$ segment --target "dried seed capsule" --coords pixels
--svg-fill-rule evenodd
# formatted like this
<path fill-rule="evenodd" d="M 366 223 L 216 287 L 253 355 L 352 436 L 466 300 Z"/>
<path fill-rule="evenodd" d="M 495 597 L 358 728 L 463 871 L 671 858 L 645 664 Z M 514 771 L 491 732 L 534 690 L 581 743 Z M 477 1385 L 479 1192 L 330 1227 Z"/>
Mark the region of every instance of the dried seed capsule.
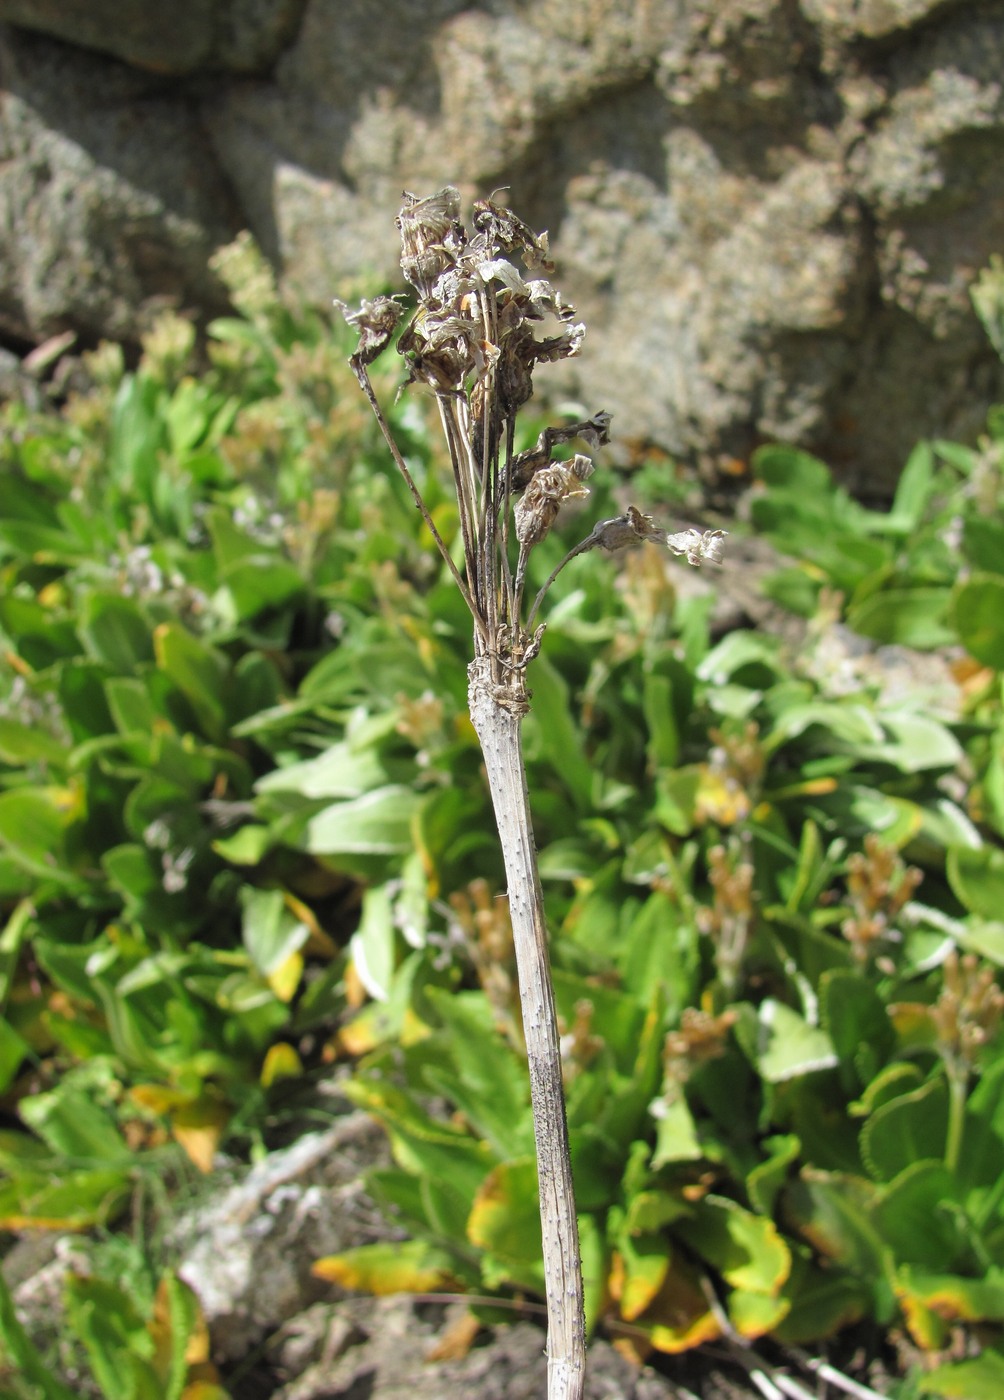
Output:
<path fill-rule="evenodd" d="M 402 242 L 401 266 L 405 276 L 423 298 L 430 296 L 435 282 L 447 268 L 454 264 L 466 240 L 460 220 L 460 193 L 454 186 L 447 186 L 430 197 L 420 198 L 405 192 L 405 203 L 396 219 Z"/>

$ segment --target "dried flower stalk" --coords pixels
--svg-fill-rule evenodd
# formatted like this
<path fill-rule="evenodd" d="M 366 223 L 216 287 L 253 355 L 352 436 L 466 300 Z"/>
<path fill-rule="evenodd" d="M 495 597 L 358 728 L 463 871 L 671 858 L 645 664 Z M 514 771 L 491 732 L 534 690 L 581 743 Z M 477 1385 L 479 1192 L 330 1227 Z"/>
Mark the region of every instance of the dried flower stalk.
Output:
<path fill-rule="evenodd" d="M 524 593 L 529 555 L 550 531 L 565 501 L 585 495 L 593 461 L 582 452 L 562 461 L 554 449 L 574 442 L 594 451 L 608 439 L 609 414 L 544 431 L 529 451 L 514 452 L 516 415 L 532 395 L 534 366 L 577 354 L 585 329 L 550 283 L 547 234 L 538 235 L 494 198 L 475 201 L 471 232 L 460 221 L 460 191 L 448 186 L 426 199 L 407 194 L 397 220 L 402 242 L 401 270 L 418 295 L 417 308 L 398 338 L 397 348 L 409 367 L 409 382 L 426 386 L 436 398 L 457 495 L 464 560 L 459 570 L 435 526 L 374 393 L 367 368 L 392 340 L 405 313 L 397 298 L 379 297 L 344 315 L 361 336 L 351 364 L 433 540 L 470 609 L 474 626 L 474 658 L 469 668 L 469 711 L 481 744 L 505 864 L 534 1117 L 548 1314 L 548 1400 L 580 1400 L 586 1369 L 583 1289 L 564 1100 L 558 1026 L 550 973 L 546 930 L 521 743 L 521 725 L 530 705 L 525 672 L 540 648 L 544 627 L 535 625 L 541 602 L 557 574 L 572 558 L 592 548 L 614 551 L 643 540 L 657 540 L 695 566 L 720 559 L 722 531 L 666 533 L 635 508 L 600 524 L 565 557 L 526 610 Z"/>

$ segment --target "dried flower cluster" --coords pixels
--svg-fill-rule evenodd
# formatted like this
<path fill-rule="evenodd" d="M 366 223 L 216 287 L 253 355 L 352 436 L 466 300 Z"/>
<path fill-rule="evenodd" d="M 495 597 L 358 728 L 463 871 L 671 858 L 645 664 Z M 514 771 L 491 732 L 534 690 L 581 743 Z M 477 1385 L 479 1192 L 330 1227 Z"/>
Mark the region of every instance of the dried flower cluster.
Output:
<path fill-rule="evenodd" d="M 727 1048 L 729 1035 L 738 1018 L 738 1011 L 730 1008 L 715 1017 L 698 1008 L 686 1008 L 682 1014 L 679 1027 L 667 1034 L 664 1046 L 664 1061 L 667 1080 L 678 1086 L 684 1085 L 697 1067 L 724 1054 Z"/>
<path fill-rule="evenodd" d="M 554 450 L 575 441 L 593 452 L 608 440 L 609 414 L 599 413 L 586 421 L 546 429 L 529 451 L 514 452 L 515 415 L 532 395 L 534 366 L 577 354 L 585 328 L 547 278 L 551 270 L 546 233 L 538 235 L 494 198 L 475 201 L 471 232 L 460 221 L 460 192 L 449 186 L 426 199 L 408 195 L 397 220 L 402 242 L 401 270 L 418 295 L 418 306 L 398 336 L 397 349 L 408 365 L 409 382 L 426 386 L 436 397 L 454 476 L 464 548 L 464 576 L 455 568 L 393 443 L 369 385 L 368 367 L 397 334 L 405 311 L 397 297 L 379 297 L 344 315 L 361 337 L 351 363 L 381 422 L 393 454 L 447 562 L 453 570 L 474 617 L 477 655 L 490 657 L 493 683 L 521 694 L 523 670 L 540 645 L 532 626 L 551 576 L 523 619 L 523 593 L 529 552 L 547 536 L 564 502 L 586 495 L 592 457 L 580 452 L 563 461 Z M 723 532 L 690 530 L 669 535 L 633 506 L 622 516 L 601 522 L 559 565 L 592 547 L 612 551 L 653 539 L 694 565 L 720 561 Z"/>
<path fill-rule="evenodd" d="M 512 927 L 507 898 L 495 894 L 483 877 L 470 881 L 465 890 L 452 891 L 448 900 L 451 912 L 451 936 L 461 943 L 473 963 L 478 980 L 502 1026 L 515 1044 L 520 1043 L 522 1036 L 518 1011 L 518 991 L 516 983 Z"/>
<path fill-rule="evenodd" d="M 853 854 L 848 861 L 848 892 L 853 913 L 842 923 L 841 931 L 850 944 L 857 962 L 863 966 L 880 954 L 883 948 L 898 941 L 900 936 L 894 925 L 900 913 L 916 891 L 923 877 L 916 867 L 905 867 L 894 848 L 883 844 L 873 833 L 865 837 L 865 852 Z"/>
<path fill-rule="evenodd" d="M 753 886 L 754 868 L 749 856 L 748 841 L 733 837 L 726 846 L 718 843 L 708 850 L 709 879 L 713 892 L 713 904 L 696 911 L 699 930 L 713 941 L 716 970 L 727 996 L 735 995 L 746 949 L 754 919 L 755 897 Z"/>
<path fill-rule="evenodd" d="M 998 985 L 992 968 L 982 964 L 976 955 L 968 953 L 960 957 L 954 949 L 946 959 L 943 968 L 944 985 L 937 1002 L 930 1013 L 937 1035 L 939 1048 L 950 1070 L 968 1075 L 975 1069 L 983 1049 L 998 1033 L 1004 1013 L 1004 993 Z"/>

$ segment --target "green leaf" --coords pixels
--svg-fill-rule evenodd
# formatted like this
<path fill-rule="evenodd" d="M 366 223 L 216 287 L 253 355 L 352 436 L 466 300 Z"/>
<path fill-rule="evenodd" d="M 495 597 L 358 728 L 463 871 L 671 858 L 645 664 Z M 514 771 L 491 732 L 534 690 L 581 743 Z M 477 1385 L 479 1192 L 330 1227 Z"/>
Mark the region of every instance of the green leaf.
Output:
<path fill-rule="evenodd" d="M 0 627 L 13 642 L 17 653 L 35 670 L 41 671 L 79 653 L 79 647 L 74 626 L 69 619 L 56 616 L 34 599 L 17 596 L 9 593 L 0 597 Z"/>
<path fill-rule="evenodd" d="M 885 1270 L 885 1249 L 872 1221 L 872 1211 L 878 1192 L 876 1187 L 862 1179 L 848 1174 L 823 1172 L 811 1167 L 804 1167 L 798 1180 L 785 1187 L 784 1208 L 786 1222 L 800 1232 L 821 1255 L 870 1282 L 881 1280 Z"/>
<path fill-rule="evenodd" d="M 378 752 L 372 747 L 360 747 L 347 741 L 334 744 L 315 758 L 277 768 L 259 780 L 255 790 L 261 793 L 282 792 L 297 792 L 308 798 L 352 798 L 386 784 L 388 775 Z"/>
<path fill-rule="evenodd" d="M 578 1219 L 578 1230 L 580 1246 L 580 1259 L 583 1278 L 584 1308 L 587 1337 L 591 1336 L 601 1317 L 607 1302 L 607 1286 L 609 1270 L 609 1253 L 602 1221 L 592 1214 L 579 1214 Z"/>
<path fill-rule="evenodd" d="M 101 1278 L 70 1275 L 65 1292 L 68 1318 L 74 1333 L 83 1343 L 94 1376 L 105 1395 L 126 1394 L 133 1400 L 158 1400 L 162 1394 L 150 1362 L 153 1354 L 153 1339 L 129 1295 L 123 1290 Z"/>
<path fill-rule="evenodd" d="M 232 624 L 258 618 L 262 614 L 286 609 L 305 594 L 304 581 L 297 569 L 287 561 L 265 552 L 250 556 L 229 567 L 222 576 L 221 585 L 213 597 L 213 603 L 226 623 Z M 286 631 L 291 620 L 287 618 Z"/>
<path fill-rule="evenodd" d="M 870 1082 L 891 1054 L 895 1043 L 895 1035 L 883 1002 L 874 988 L 860 973 L 846 969 L 833 969 L 824 973 L 820 980 L 820 996 L 823 1023 L 831 1038 L 837 1055 L 844 1066 L 853 1066 L 857 1083 L 854 1087 L 863 1087 Z"/>
<path fill-rule="evenodd" d="M 434 1120 L 412 1096 L 372 1076 L 348 1081 L 344 1090 L 351 1101 L 383 1122 L 390 1136 L 395 1160 L 400 1167 L 417 1176 L 427 1175 L 448 1181 L 471 1201 L 494 1163 L 489 1147 L 457 1127 Z"/>
<path fill-rule="evenodd" d="M 862 1157 L 870 1173 L 879 1181 L 890 1182 L 913 1163 L 932 1159 L 940 1160 L 945 1152 L 948 1118 L 948 1096 L 944 1080 L 937 1079 L 881 1105 L 866 1121 L 861 1134 Z"/>
<path fill-rule="evenodd" d="M 179 624 L 173 623 L 160 623 L 153 633 L 157 664 L 170 678 L 189 702 L 205 734 L 215 741 L 221 741 L 226 734 L 224 696 L 229 668 L 224 657 L 203 643 Z"/>
<path fill-rule="evenodd" d="M 186 1383 L 189 1372 L 189 1354 L 202 1326 L 202 1316 L 199 1301 L 194 1291 L 174 1273 L 168 1272 L 161 1278 L 157 1291 L 154 1317 L 151 1322 L 154 1330 L 166 1320 L 168 1333 L 168 1353 L 165 1359 L 162 1354 L 157 1355 L 158 1380 L 163 1389 L 164 1400 L 185 1400 Z M 190 1400 L 200 1400 L 196 1394 Z M 222 1400 L 226 1400 L 225 1393 L 221 1392 Z"/>
<path fill-rule="evenodd" d="M 492 1287 L 506 1282 L 530 1288 L 539 1293 L 544 1293 L 544 1282 L 536 1160 L 532 1156 L 515 1161 L 501 1164 L 491 1171 L 478 1192 L 468 1220 L 468 1236 L 471 1243 L 488 1252 L 491 1258 L 484 1266 L 486 1282 Z"/>
<path fill-rule="evenodd" d="M 953 846 L 948 853 L 946 868 L 949 882 L 956 896 L 969 912 L 990 920 L 998 919 L 1004 907 L 1004 850 L 989 846 L 982 846 L 975 849 L 963 846 Z"/>
<path fill-rule="evenodd" d="M 54 1153 L 79 1163 L 98 1164 L 132 1159 L 128 1147 L 112 1118 L 82 1092 L 61 1086 L 49 1092 L 20 1099 L 19 1115 L 38 1135 Z"/>
<path fill-rule="evenodd" d="M 974 574 L 956 586 L 952 596 L 951 617 L 961 642 L 976 660 L 996 670 L 1004 670 L 1004 578 L 1000 573 Z M 999 565 L 1004 570 L 1004 558 Z"/>
<path fill-rule="evenodd" d="M 245 887 L 241 892 L 242 918 L 242 941 L 258 971 L 268 977 L 307 942 L 310 932 L 309 928 L 288 909 L 283 890 L 261 890 Z"/>
<path fill-rule="evenodd" d="M 152 735 L 155 726 L 164 726 L 167 722 L 157 709 L 149 688 L 145 681 L 126 676 L 115 676 L 108 679 L 105 684 L 105 696 L 117 730 L 123 735 Z"/>
<path fill-rule="evenodd" d="M 695 829 L 696 821 L 697 798 L 701 779 L 701 769 L 698 764 L 681 768 L 664 770 L 657 777 L 655 817 L 668 831 L 677 836 L 685 836 Z"/>
<path fill-rule="evenodd" d="M 535 662 L 532 673 L 533 685 L 533 702 L 526 724 L 524 736 L 528 758 L 538 753 L 549 761 L 566 785 L 579 810 L 588 810 L 592 801 L 593 770 L 584 749 L 581 730 L 572 717 L 569 686 L 545 655 L 541 655 Z"/>
<path fill-rule="evenodd" d="M 1004 1158 L 1004 1059 L 998 1059 L 983 1075 L 972 1091 L 966 1105 L 963 1141 L 956 1174 L 961 1186 L 967 1193 L 967 1206 L 974 1218 L 981 1220 L 987 1208 L 994 1210 L 1000 1178 L 1001 1162 Z"/>
<path fill-rule="evenodd" d="M 751 1203 L 761 1215 L 772 1216 L 776 1201 L 793 1165 L 797 1162 L 801 1151 L 801 1141 L 796 1135 L 788 1134 L 765 1139 L 760 1147 L 769 1155 L 751 1171 L 747 1179 L 747 1187 Z"/>
<path fill-rule="evenodd" d="M 782 1002 L 769 997 L 756 1009 L 746 1003 L 742 1006 L 736 1028 L 737 1039 L 764 1079 L 770 1083 L 779 1083 L 836 1066 L 838 1059 L 830 1036 L 820 1028 L 809 1025 L 802 1016 Z"/>
<path fill-rule="evenodd" d="M 256 866 L 260 864 L 276 840 L 270 827 L 254 824 L 248 824 L 239 828 L 232 836 L 218 839 L 212 843 L 212 849 L 225 860 L 239 866 Z"/>
<path fill-rule="evenodd" d="M 650 1005 L 657 990 L 664 995 L 669 1015 L 676 1015 L 695 1000 L 700 970 L 700 953 L 699 942 L 692 922 L 684 917 L 676 899 L 657 889 L 648 898 L 624 929 L 618 927 L 610 952 L 615 951 L 625 987 L 642 1005 Z"/>
<path fill-rule="evenodd" d="M 66 849 L 66 831 L 73 813 L 72 798 L 68 790 L 25 787 L 0 793 L 0 841 L 19 864 L 43 880 L 65 885 L 79 883 L 69 865 Z"/>
<path fill-rule="evenodd" d="M 785 1344 L 794 1345 L 819 1341 L 833 1336 L 843 1328 L 859 1320 L 870 1312 L 871 1290 L 867 1285 L 851 1275 L 830 1268 L 822 1269 L 816 1264 L 796 1255 L 789 1280 L 782 1289 L 782 1298 L 790 1304 L 788 1312 L 775 1328 L 773 1335 Z"/>
<path fill-rule="evenodd" d="M 648 732 L 647 751 L 654 767 L 672 767 L 678 762 L 681 742 L 681 725 L 685 724 L 691 710 L 693 695 L 693 678 L 685 666 L 674 657 L 663 656 L 645 670 L 642 701 Z"/>
<path fill-rule="evenodd" d="M 999 254 L 991 254 L 988 266 L 984 267 L 970 289 L 970 294 L 974 308 L 987 335 L 1000 357 L 1004 360 L 1004 261 Z"/>
<path fill-rule="evenodd" d="M 859 1101 L 850 1105 L 851 1112 L 858 1116 L 868 1116 L 884 1104 L 902 1096 L 903 1092 L 921 1087 L 924 1080 L 920 1070 L 915 1064 L 899 1062 L 887 1066 L 878 1072 L 867 1086 Z"/>
<path fill-rule="evenodd" d="M 872 594 L 848 609 L 847 620 L 850 627 L 862 635 L 884 644 L 895 644 L 926 650 L 949 644 L 954 640 L 954 632 L 947 622 L 951 591 L 947 587 L 919 586 L 914 588 L 888 588 Z"/>
<path fill-rule="evenodd" d="M 935 483 L 935 459 L 931 444 L 927 442 L 920 442 L 913 449 L 901 473 L 896 489 L 889 518 L 890 524 L 894 523 L 897 531 L 907 535 L 916 530 L 922 521 L 931 499 Z"/>
<path fill-rule="evenodd" d="M 656 1142 L 651 1165 L 655 1170 L 671 1162 L 700 1160 L 704 1155 L 692 1115 L 685 1099 L 681 1092 L 677 1097 L 659 1101 L 661 1106 L 656 1116 Z"/>
<path fill-rule="evenodd" d="M 14 977 L 23 945 L 37 930 L 34 907 L 30 899 L 20 900 L 0 933 L 0 1006 L 6 1006 L 11 992 Z"/>
<path fill-rule="evenodd" d="M 363 897 L 363 906 L 359 927 L 350 940 L 349 951 L 360 979 L 370 996 L 379 1001 L 388 1001 L 396 962 L 396 938 L 392 904 L 389 893 L 385 886 L 367 889 Z"/>
<path fill-rule="evenodd" d="M 58 1178 L 54 1178 L 51 1164 L 42 1172 L 24 1172 L 0 1182 L 0 1229 L 15 1231 L 36 1229 L 76 1231 L 111 1222 L 127 1202 L 132 1188 L 131 1165 L 117 1169 L 85 1170 L 67 1169 L 61 1162 Z"/>
<path fill-rule="evenodd" d="M 411 823 L 420 799 L 411 789 L 398 785 L 389 785 L 369 792 L 354 800 L 336 803 L 320 812 L 307 824 L 306 851 L 320 855 L 359 854 L 394 854 L 408 850 L 411 845 Z"/>
<path fill-rule="evenodd" d="M 928 1271 L 904 1264 L 897 1271 L 897 1294 L 913 1331 L 914 1321 L 912 1313 L 916 1307 L 931 1309 L 940 1324 L 955 1321 L 972 1322 L 1004 1322 L 1004 1270 L 990 1266 L 982 1278 L 961 1277 L 945 1272 Z"/>
<path fill-rule="evenodd" d="M 885 737 L 881 726 L 871 709 L 861 703 L 812 700 L 787 706 L 779 716 L 771 733 L 768 746 L 771 752 L 815 726 L 826 731 L 854 751 L 882 743 Z"/>
<path fill-rule="evenodd" d="M 998 1350 L 988 1348 L 978 1357 L 937 1367 L 924 1376 L 922 1383 L 924 1396 L 932 1395 L 947 1400 L 999 1400 L 1004 1391 L 1004 1355 Z M 1002 325 L 1002 347 L 1004 347 L 1004 325 Z"/>
<path fill-rule="evenodd" d="M 862 745 L 859 750 L 861 757 L 888 763 L 903 772 L 911 773 L 936 768 L 953 768 L 962 757 L 962 748 L 946 726 L 926 716 L 907 713 L 883 715 L 883 724 L 891 737 L 877 743 Z"/>
<path fill-rule="evenodd" d="M 968 1248 L 968 1242 L 959 1224 L 959 1212 L 951 1207 L 960 1200 L 955 1177 L 939 1161 L 919 1160 L 909 1164 L 884 1188 L 876 1202 L 872 1214 L 875 1227 L 898 1261 L 934 1268 L 949 1268 Z"/>
<path fill-rule="evenodd" d="M 708 1195 L 696 1204 L 691 1215 L 677 1222 L 673 1230 L 734 1288 L 775 1297 L 789 1276 L 792 1255 L 771 1219 L 751 1213 L 728 1198 Z"/>
<path fill-rule="evenodd" d="M 665 1236 L 661 1233 L 622 1229 L 616 1236 L 615 1242 L 620 1259 L 622 1274 L 619 1302 L 620 1315 L 626 1322 L 634 1321 L 650 1306 L 664 1283 L 672 1260 L 671 1249 Z"/>
<path fill-rule="evenodd" d="M 36 763 L 50 764 L 60 768 L 65 768 L 68 755 L 67 745 L 35 724 L 27 724 L 11 718 L 0 717 L 0 761 L 18 767 Z"/>
<path fill-rule="evenodd" d="M 978 516 L 969 516 L 964 522 L 962 547 L 966 557 L 974 569 L 992 574 L 1000 572 L 1004 558 L 1004 521 Z"/>
<path fill-rule="evenodd" d="M 751 464 L 756 477 L 770 487 L 782 487 L 795 493 L 807 502 L 816 502 L 820 496 L 825 498 L 833 490 L 833 480 L 829 467 L 819 459 L 800 449 L 783 444 L 772 444 L 759 447 L 754 453 Z"/>
<path fill-rule="evenodd" d="M 984 958 L 998 968 L 1004 968 L 1004 920 L 996 919 L 983 919 L 976 916 L 970 916 L 963 925 L 958 940 L 959 946 Z"/>
<path fill-rule="evenodd" d="M 449 1033 L 448 1051 L 453 1063 L 453 1076 L 437 1078 L 431 1067 L 425 1073 L 444 1092 L 449 1093 L 479 1136 L 486 1138 L 500 1159 L 520 1157 L 532 1151 L 533 1139 L 529 1108 L 529 1089 L 525 1061 L 515 1055 L 496 1028 L 496 1013 L 484 993 L 449 992 L 431 987 L 426 995 L 437 1017 Z"/>
<path fill-rule="evenodd" d="M 153 660 L 153 646 L 149 622 L 137 602 L 118 594 L 94 592 L 85 595 L 81 610 L 79 633 L 87 654 L 117 674 L 130 676 L 140 664 Z"/>
<path fill-rule="evenodd" d="M 5 1018 L 0 1017 L 0 1095 L 5 1094 L 14 1080 L 22 1062 L 29 1051 L 29 1046 Z"/>

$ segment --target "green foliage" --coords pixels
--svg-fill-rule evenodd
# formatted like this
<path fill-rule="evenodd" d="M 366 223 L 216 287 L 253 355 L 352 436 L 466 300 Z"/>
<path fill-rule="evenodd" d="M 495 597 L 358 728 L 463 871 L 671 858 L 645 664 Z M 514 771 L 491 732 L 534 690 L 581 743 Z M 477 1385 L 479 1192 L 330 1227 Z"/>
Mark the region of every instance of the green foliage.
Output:
<path fill-rule="evenodd" d="M 395 1159 L 370 1185 L 413 1236 L 407 1249 L 365 1248 L 318 1265 L 320 1275 L 371 1289 L 541 1290 L 532 1122 L 497 844 L 466 704 L 467 616 L 363 411 L 337 335 L 283 307 L 245 244 L 224 260 L 244 314 L 214 324 L 201 367 L 189 327 L 167 317 L 130 374 L 107 346 L 89 360 L 90 385 L 56 412 L 6 407 L 0 466 L 0 1088 L 18 1125 L 0 1134 L 0 1226 L 79 1229 L 114 1220 L 143 1171 L 163 1172 L 180 1151 L 206 1170 L 223 1135 L 252 1146 L 269 1127 L 275 1081 L 309 1074 L 326 1052 L 358 1059 L 347 1093 L 385 1124 Z M 1004 1300 L 1000 1013 L 1004 824 L 1002 415 L 978 448 L 925 443 L 912 454 L 889 512 L 866 510 L 835 486 L 824 464 L 789 447 L 760 450 L 753 520 L 792 561 L 765 586 L 805 623 L 798 647 L 748 629 L 713 638 L 709 598 L 680 598 L 660 555 L 575 560 L 556 583 L 525 743 L 552 941 L 555 994 L 565 1029 L 568 1108 L 590 1319 L 631 1345 L 678 1352 L 720 1334 L 723 1312 L 739 1335 L 813 1343 L 862 1318 L 938 1357 L 952 1330 L 1000 1323 Z M 72 1284 L 68 1315 L 96 1374 L 128 1375 L 135 1395 L 189 1395 L 178 1358 L 196 1323 L 176 1281 L 147 1313 L 100 1277 Z M 437 484 L 421 412 L 403 399 L 394 425 L 445 539 L 458 528 L 446 481 Z M 1001 1357 L 989 1351 L 963 1371 L 942 1365 L 926 1382 L 930 1394 L 986 1393 Z M 951 663 L 898 683 L 907 650 L 946 647 Z M 542 583 L 568 543 L 549 537 L 534 560 Z M 3 1344 L 23 1368 L 27 1354 L 7 1308 Z M 620 510 L 599 486 L 589 508 L 597 519 Z"/>
<path fill-rule="evenodd" d="M 98 1278 L 71 1274 L 66 1287 L 67 1318 L 85 1353 L 90 1370 L 101 1394 L 111 1400 L 227 1400 L 227 1393 L 218 1383 L 215 1369 L 208 1358 L 208 1334 L 194 1292 L 175 1275 L 164 1274 L 148 1311 L 141 1310 L 127 1290 Z M 42 1397 L 46 1400 L 69 1400 L 73 1393 L 55 1379 L 17 1320 L 7 1286 L 0 1278 L 0 1379 L 12 1385 L 1 1393 L 12 1400 Z"/>

